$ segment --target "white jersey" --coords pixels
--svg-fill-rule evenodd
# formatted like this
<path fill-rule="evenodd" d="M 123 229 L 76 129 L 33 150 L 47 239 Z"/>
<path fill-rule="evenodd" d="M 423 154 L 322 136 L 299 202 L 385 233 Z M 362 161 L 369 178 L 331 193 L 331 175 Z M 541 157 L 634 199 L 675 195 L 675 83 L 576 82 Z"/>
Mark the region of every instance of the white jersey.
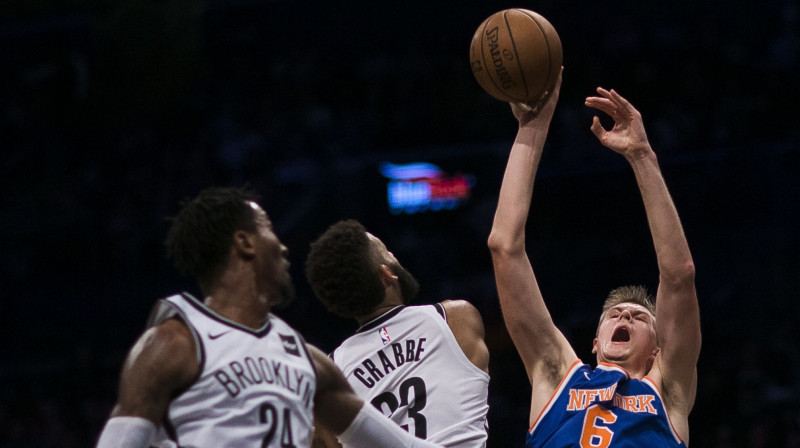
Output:
<path fill-rule="evenodd" d="M 261 328 L 253 330 L 218 315 L 192 296 L 184 293 L 160 301 L 151 318 L 150 326 L 157 325 L 170 317 L 177 317 L 185 322 L 193 334 L 200 367 L 195 383 L 172 400 L 162 428 L 179 447 L 310 447 L 313 428 L 313 401 L 317 384 L 316 372 L 302 337 L 280 318 L 270 314 L 267 321 Z"/>
<path fill-rule="evenodd" d="M 488 434 L 487 418 L 489 376 L 473 364 L 462 351 L 447 323 L 444 308 L 441 304 L 432 305 L 397 307 L 362 326 L 355 334 L 343 342 L 333 353 L 333 358 L 359 396 L 369 402 L 402 427 L 418 437 L 448 447 L 485 447 Z"/>

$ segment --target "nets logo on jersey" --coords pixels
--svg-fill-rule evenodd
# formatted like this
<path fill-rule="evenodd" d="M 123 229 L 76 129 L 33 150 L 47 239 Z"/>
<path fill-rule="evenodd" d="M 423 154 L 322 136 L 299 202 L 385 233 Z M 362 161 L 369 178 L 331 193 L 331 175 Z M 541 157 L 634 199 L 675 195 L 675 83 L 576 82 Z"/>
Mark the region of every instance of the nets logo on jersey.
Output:
<path fill-rule="evenodd" d="M 291 335 L 284 335 L 279 333 L 280 338 L 283 344 L 284 348 L 287 353 L 298 357 L 300 356 L 299 347 L 295 336 Z"/>
<path fill-rule="evenodd" d="M 385 345 L 391 342 L 391 338 L 386 327 L 382 327 L 379 331 L 379 335 L 383 344 Z"/>

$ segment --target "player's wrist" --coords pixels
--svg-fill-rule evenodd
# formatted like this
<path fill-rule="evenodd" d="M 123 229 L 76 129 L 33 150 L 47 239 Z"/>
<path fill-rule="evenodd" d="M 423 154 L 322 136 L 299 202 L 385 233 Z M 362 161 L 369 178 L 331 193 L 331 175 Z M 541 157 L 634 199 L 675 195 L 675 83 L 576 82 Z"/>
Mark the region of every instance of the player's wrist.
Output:
<path fill-rule="evenodd" d="M 639 143 L 631 146 L 628 150 L 623 153 L 625 157 L 631 164 L 649 159 L 656 159 L 656 155 L 649 143 L 650 142 L 645 141 L 644 143 Z"/>
<path fill-rule="evenodd" d="M 525 124 L 520 124 L 517 133 L 515 141 L 516 142 L 528 145 L 534 147 L 542 147 L 549 131 L 549 122 L 544 124 L 532 121 Z"/>

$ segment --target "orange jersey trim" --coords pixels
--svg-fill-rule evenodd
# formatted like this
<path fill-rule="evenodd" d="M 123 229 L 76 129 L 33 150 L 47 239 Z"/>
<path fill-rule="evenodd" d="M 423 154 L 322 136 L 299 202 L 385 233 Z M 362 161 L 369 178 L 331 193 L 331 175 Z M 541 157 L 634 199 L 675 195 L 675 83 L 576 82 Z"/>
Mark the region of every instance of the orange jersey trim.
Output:
<path fill-rule="evenodd" d="M 569 367 L 567 373 L 562 378 L 549 399 L 538 415 L 529 429 L 531 433 L 542 417 L 550 408 L 554 400 L 562 391 L 563 387 L 569 378 L 577 371 L 579 366 L 584 365 L 580 359 L 576 359 Z"/>
<path fill-rule="evenodd" d="M 662 395 L 659 388 L 653 379 L 649 376 L 645 376 L 642 381 L 643 382 L 651 386 L 655 391 L 659 398 L 661 402 L 665 412 L 665 416 L 668 422 L 673 435 L 679 443 L 683 441 L 682 439 L 674 427 L 672 422 L 667 408 L 667 404 Z"/>
<path fill-rule="evenodd" d="M 599 362 L 597 367 L 602 366 L 615 370 L 619 370 L 626 375 L 628 379 L 631 379 L 631 376 L 628 371 L 624 368 L 616 364 L 603 362 Z"/>

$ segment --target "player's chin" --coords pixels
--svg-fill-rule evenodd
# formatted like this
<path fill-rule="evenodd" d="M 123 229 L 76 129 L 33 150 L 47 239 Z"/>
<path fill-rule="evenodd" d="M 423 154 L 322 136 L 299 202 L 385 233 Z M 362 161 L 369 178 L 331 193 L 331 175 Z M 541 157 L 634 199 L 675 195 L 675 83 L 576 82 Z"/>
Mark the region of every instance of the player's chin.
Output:
<path fill-rule="evenodd" d="M 627 345 L 619 344 L 615 344 L 605 348 L 603 352 L 603 357 L 610 362 L 616 362 L 624 360 L 628 358 L 630 354 L 629 346 L 628 348 Z"/>
<path fill-rule="evenodd" d="M 282 283 L 276 298 L 271 304 L 273 307 L 282 308 L 286 306 L 295 300 L 296 296 L 294 287 L 290 278 L 286 283 Z"/>

